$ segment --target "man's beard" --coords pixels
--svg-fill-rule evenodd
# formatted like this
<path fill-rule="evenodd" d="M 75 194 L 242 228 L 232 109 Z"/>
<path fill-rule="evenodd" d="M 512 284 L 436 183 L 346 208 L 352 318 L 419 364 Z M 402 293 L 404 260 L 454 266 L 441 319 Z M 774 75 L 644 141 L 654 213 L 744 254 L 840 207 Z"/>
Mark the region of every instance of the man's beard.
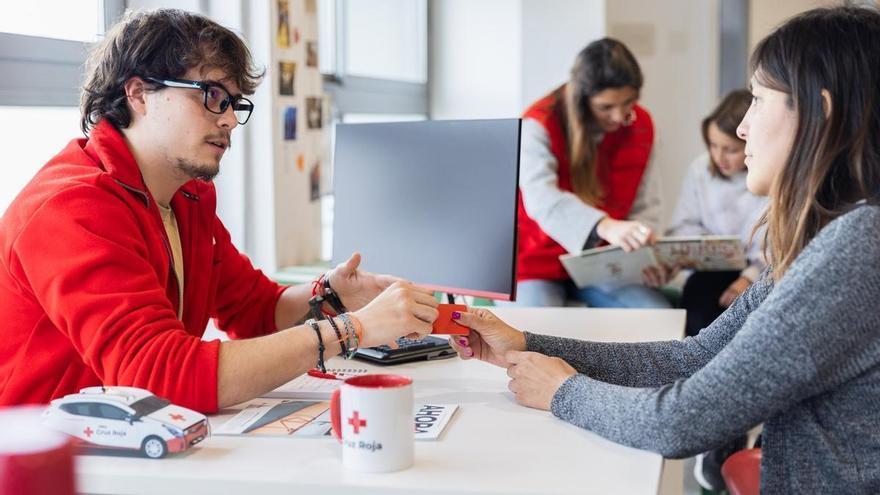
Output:
<path fill-rule="evenodd" d="M 182 158 L 177 158 L 177 169 L 183 174 L 188 177 L 206 182 L 210 182 L 219 174 L 219 165 L 201 164 L 188 161 Z"/>

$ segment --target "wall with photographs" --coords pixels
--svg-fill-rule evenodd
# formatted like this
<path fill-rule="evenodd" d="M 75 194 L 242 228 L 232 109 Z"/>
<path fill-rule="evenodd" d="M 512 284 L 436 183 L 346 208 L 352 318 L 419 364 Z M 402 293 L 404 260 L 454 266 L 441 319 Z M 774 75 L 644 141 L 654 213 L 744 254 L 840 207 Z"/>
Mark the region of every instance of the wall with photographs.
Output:
<path fill-rule="evenodd" d="M 274 194 L 276 266 L 280 267 L 313 263 L 321 258 L 321 218 L 320 197 L 325 188 L 324 167 L 329 159 L 329 149 L 325 129 L 328 105 L 322 89 L 322 81 L 318 66 L 318 25 L 316 0 L 274 0 L 272 14 L 274 23 L 271 61 L 267 65 L 267 78 L 271 80 L 272 90 L 275 152 L 274 157 Z"/>

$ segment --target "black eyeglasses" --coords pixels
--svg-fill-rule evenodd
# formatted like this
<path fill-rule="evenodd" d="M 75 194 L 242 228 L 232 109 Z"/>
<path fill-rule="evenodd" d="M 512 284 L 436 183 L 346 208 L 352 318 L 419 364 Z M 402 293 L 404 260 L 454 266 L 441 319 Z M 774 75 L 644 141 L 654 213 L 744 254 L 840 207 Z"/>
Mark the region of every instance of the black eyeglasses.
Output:
<path fill-rule="evenodd" d="M 204 91 L 204 105 L 206 109 L 215 114 L 223 114 L 231 105 L 236 118 L 239 124 L 245 124 L 248 120 L 254 108 L 254 104 L 249 100 L 241 96 L 233 96 L 221 85 L 217 83 L 179 79 L 161 79 L 150 77 L 144 77 L 148 81 L 168 87 L 172 87 L 190 89 L 198 89 Z"/>

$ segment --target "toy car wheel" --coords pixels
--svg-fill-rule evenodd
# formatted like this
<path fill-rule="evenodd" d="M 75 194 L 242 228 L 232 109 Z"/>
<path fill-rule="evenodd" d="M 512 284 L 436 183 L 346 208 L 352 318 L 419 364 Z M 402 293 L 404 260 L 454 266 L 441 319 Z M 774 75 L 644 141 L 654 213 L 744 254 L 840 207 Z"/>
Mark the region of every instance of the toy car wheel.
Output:
<path fill-rule="evenodd" d="M 167 445 L 162 439 L 156 436 L 150 436 L 145 439 L 142 445 L 142 451 L 148 458 L 158 459 L 164 457 L 167 452 Z"/>

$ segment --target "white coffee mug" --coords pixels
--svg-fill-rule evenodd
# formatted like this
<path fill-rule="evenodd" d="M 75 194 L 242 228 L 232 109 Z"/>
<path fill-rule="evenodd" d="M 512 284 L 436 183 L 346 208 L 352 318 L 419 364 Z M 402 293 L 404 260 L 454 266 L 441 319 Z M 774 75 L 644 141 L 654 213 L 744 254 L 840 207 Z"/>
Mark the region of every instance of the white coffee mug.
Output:
<path fill-rule="evenodd" d="M 346 379 L 331 398 L 331 416 L 334 435 L 339 439 L 342 445 L 342 458 L 344 467 L 354 470 L 368 472 L 387 472 L 405 469 L 413 465 L 414 437 L 412 380 L 405 376 L 386 374 L 375 374 L 358 376 Z"/>

